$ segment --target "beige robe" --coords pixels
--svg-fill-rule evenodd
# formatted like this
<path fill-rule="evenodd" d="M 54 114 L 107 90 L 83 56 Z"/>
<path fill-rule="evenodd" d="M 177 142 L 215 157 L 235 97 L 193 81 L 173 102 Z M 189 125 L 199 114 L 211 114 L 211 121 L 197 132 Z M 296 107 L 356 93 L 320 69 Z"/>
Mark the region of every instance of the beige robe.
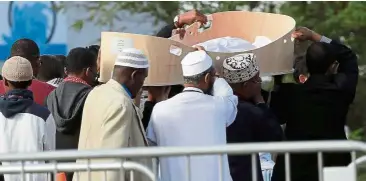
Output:
<path fill-rule="evenodd" d="M 91 91 L 86 100 L 83 112 L 81 128 L 79 141 L 78 150 L 103 149 L 125 148 L 132 147 L 146 147 L 147 143 L 145 135 L 145 132 L 141 123 L 141 114 L 137 107 L 134 105 L 133 101 L 121 85 L 112 79 L 105 84 L 95 88 Z M 120 181 L 120 175 L 118 171 L 108 171 L 106 179 L 104 172 L 92 172 L 89 179 L 86 171 L 78 174 L 74 172 L 73 180 L 75 181 L 77 176 L 80 181 L 100 181 L 104 180 L 109 181 Z M 137 159 L 128 159 L 128 161 L 138 162 L 151 169 L 151 159 Z M 148 180 L 146 176 L 138 172 L 134 172 L 134 181 L 143 181 Z M 113 161 L 117 162 L 121 162 L 121 159 L 105 159 L 101 160 L 92 160 L 91 163 L 100 162 L 109 162 Z M 77 160 L 78 163 L 85 163 L 87 160 Z M 126 173 L 127 177 L 129 175 L 127 171 Z"/>

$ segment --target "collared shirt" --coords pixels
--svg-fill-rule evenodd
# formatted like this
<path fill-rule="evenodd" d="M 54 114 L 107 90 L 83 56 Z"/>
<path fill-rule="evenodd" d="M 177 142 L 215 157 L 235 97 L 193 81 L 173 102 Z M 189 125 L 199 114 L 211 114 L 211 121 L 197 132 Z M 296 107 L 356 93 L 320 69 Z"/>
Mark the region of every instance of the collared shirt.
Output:
<path fill-rule="evenodd" d="M 150 142 L 158 146 L 201 146 L 226 145 L 226 127 L 233 123 L 235 119 L 237 110 L 236 106 L 238 101 L 237 97 L 233 95 L 233 91 L 223 78 L 215 81 L 213 95 L 203 94 L 202 90 L 192 87 L 185 88 L 183 92 L 165 101 L 160 102 L 156 104 L 153 110 L 147 131 L 147 136 Z M 219 172 L 220 165 L 218 156 L 196 156 L 191 158 L 191 181 L 216 181 L 220 179 Z M 179 158 L 164 158 L 160 159 L 161 173 L 161 181 L 183 181 L 187 180 L 186 167 L 187 162 L 186 158 L 177 157 Z M 224 181 L 232 181 L 226 154 L 223 158 L 223 167 Z"/>
<path fill-rule="evenodd" d="M 47 83 L 55 87 L 59 87 L 57 86 L 62 82 L 63 82 L 64 79 L 62 78 L 55 78 L 46 82 Z"/>
<path fill-rule="evenodd" d="M 204 93 L 202 90 L 194 87 L 187 87 L 183 89 L 183 92 L 193 92 Z"/>

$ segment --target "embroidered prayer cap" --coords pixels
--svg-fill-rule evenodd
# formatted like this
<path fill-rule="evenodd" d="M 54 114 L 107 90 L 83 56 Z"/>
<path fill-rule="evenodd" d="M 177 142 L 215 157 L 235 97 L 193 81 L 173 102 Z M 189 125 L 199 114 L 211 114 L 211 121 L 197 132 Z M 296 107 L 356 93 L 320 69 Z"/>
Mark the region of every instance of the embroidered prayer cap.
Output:
<path fill-rule="evenodd" d="M 243 54 L 239 54 L 228 58 L 223 61 L 223 76 L 229 84 L 230 83 L 241 83 L 249 80 L 255 76 L 259 71 L 259 68 L 256 61 L 256 56 L 252 53 L 245 53 Z"/>
<path fill-rule="evenodd" d="M 201 50 L 193 52 L 187 54 L 183 59 L 181 62 L 183 74 L 183 76 L 191 76 L 199 74 L 209 69 L 213 64 L 213 62 L 211 58 L 205 51 Z"/>
<path fill-rule="evenodd" d="M 5 62 L 2 68 L 2 76 L 7 80 L 15 82 L 20 82 L 29 81 L 33 79 L 33 70 L 30 62 L 26 59 L 22 57 L 18 56 L 14 56 L 5 61 Z"/>
<path fill-rule="evenodd" d="M 129 67 L 134 68 L 147 68 L 149 67 L 149 63 L 148 60 L 145 55 L 141 50 L 133 48 L 126 48 L 128 49 L 123 49 L 122 51 L 117 57 L 114 65 L 121 66 Z"/>

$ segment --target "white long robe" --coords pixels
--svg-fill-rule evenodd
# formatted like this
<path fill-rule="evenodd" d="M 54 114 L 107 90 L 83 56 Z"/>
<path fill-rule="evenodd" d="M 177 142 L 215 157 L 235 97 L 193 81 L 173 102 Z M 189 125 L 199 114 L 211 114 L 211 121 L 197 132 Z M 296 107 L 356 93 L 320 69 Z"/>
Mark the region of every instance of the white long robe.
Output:
<path fill-rule="evenodd" d="M 147 138 L 158 146 L 201 146 L 226 145 L 226 127 L 233 123 L 236 118 L 238 98 L 234 95 L 231 88 L 224 79 L 219 78 L 215 82 L 213 90 L 213 96 L 205 94 L 200 90 L 195 88 L 187 88 L 181 93 L 168 100 L 158 103 L 153 110 L 147 131 Z M 216 181 L 220 180 L 219 161 L 219 156 L 192 156 L 190 165 L 191 181 Z M 160 158 L 161 181 L 184 181 L 188 180 L 187 167 L 187 159 L 183 157 Z M 224 181 L 231 181 L 227 155 L 223 156 L 223 169 Z"/>

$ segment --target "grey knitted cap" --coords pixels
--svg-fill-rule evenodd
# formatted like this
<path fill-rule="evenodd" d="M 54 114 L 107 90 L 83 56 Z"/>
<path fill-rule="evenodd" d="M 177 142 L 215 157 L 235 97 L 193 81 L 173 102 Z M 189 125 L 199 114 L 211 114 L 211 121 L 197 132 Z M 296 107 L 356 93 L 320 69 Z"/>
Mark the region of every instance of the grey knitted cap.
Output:
<path fill-rule="evenodd" d="M 18 56 L 14 56 L 5 61 L 5 62 L 2 68 L 2 76 L 7 80 L 16 82 L 20 82 L 32 80 L 33 76 L 33 70 L 30 62 L 26 59 L 22 57 Z"/>

